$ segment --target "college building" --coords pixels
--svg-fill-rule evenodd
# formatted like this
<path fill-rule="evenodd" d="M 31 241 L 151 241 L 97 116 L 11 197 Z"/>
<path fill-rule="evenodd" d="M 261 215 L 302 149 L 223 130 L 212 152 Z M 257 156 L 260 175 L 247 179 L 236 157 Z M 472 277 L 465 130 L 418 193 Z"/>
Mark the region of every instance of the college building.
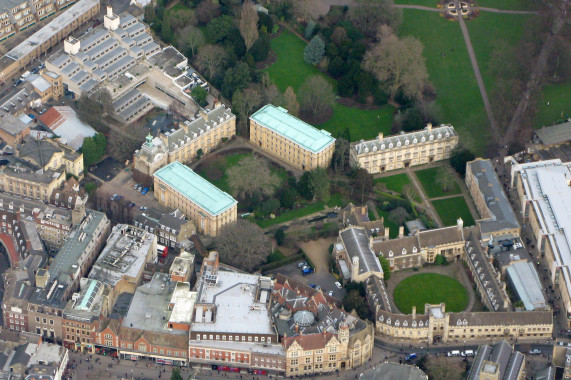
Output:
<path fill-rule="evenodd" d="M 324 130 L 319 130 L 288 113 L 286 109 L 269 104 L 259 110 L 250 117 L 250 139 L 254 144 L 278 159 L 287 163 L 300 170 L 310 170 L 320 167 L 329 167 L 335 147 L 335 140 L 330 133 Z"/>
<path fill-rule="evenodd" d="M 237 201 L 230 195 L 216 187 L 189 168 L 179 162 L 174 162 L 154 172 L 154 193 L 160 204 L 172 209 L 179 209 L 193 222 L 199 232 L 216 237 L 222 227 L 237 220 Z"/>
<path fill-rule="evenodd" d="M 145 175 L 152 176 L 155 171 L 168 164 L 176 161 L 188 163 L 195 159 L 199 151 L 204 155 L 235 135 L 236 131 L 236 118 L 229 108 L 217 101 L 214 110 L 200 111 L 198 117 L 183 122 L 177 130 L 173 129 L 159 133 L 158 137 L 147 136 L 146 142 L 135 153 L 133 159 L 134 169 Z"/>
<path fill-rule="evenodd" d="M 371 174 L 381 173 L 392 170 L 425 164 L 450 158 L 451 152 L 458 144 L 459 138 L 452 125 L 442 125 L 433 128 L 430 122 L 424 130 L 385 137 L 381 132 L 376 139 L 351 144 L 350 159 L 352 165 L 366 170 Z"/>
<path fill-rule="evenodd" d="M 567 325 L 571 328 L 571 237 L 569 233 L 571 226 L 571 162 L 562 163 L 560 159 L 518 164 L 512 161 L 511 176 L 511 186 L 517 193 L 520 204 L 520 211 L 524 220 L 528 224 L 532 231 L 538 251 L 544 256 L 547 262 L 548 273 L 555 288 L 560 292 L 567 316 Z"/>

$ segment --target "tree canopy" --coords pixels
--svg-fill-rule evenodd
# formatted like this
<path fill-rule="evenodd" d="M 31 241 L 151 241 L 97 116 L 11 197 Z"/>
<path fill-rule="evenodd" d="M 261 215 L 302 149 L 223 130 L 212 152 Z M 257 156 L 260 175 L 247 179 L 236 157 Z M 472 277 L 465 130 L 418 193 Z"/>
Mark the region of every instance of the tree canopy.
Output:
<path fill-rule="evenodd" d="M 106 139 L 103 134 L 98 133 L 92 137 L 88 137 L 84 139 L 82 147 L 82 151 L 84 160 L 84 166 L 88 167 L 100 161 L 105 153 L 107 145 Z"/>
<path fill-rule="evenodd" d="M 215 246 L 219 253 L 222 262 L 239 268 L 246 271 L 251 272 L 266 261 L 267 256 L 272 252 L 272 244 L 270 240 L 258 226 L 243 219 L 238 219 L 237 223 L 228 224 L 221 229 L 218 236 L 215 241 Z"/>
<path fill-rule="evenodd" d="M 320 62 L 325 52 L 325 44 L 322 38 L 318 36 L 313 37 L 305 48 L 304 51 L 304 60 L 308 63 L 315 65 Z"/>
<path fill-rule="evenodd" d="M 255 192 L 259 192 L 265 195 L 273 195 L 280 183 L 280 178 L 275 174 L 271 172 L 268 161 L 262 158 L 258 158 L 253 156 L 247 156 L 241 160 L 238 164 L 232 167 L 227 170 L 227 181 L 232 190 L 234 196 L 243 198 L 251 195 Z"/>

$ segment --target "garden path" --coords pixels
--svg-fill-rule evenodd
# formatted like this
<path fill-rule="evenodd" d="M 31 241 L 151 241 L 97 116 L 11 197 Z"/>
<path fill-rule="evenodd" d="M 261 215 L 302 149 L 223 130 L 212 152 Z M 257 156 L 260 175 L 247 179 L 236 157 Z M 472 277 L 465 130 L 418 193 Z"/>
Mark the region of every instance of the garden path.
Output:
<path fill-rule="evenodd" d="M 444 226 L 442 220 L 430 201 L 415 173 L 411 168 L 407 168 L 406 171 L 408 175 L 411 179 L 419 194 L 422 200 L 424 207 L 428 212 L 431 216 L 433 220 L 437 223 L 438 227 Z"/>

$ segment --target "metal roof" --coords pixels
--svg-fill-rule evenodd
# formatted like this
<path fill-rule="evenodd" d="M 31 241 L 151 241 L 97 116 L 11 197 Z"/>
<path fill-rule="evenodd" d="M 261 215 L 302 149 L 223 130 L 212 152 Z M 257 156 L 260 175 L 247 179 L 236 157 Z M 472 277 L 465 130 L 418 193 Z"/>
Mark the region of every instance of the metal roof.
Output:
<path fill-rule="evenodd" d="M 508 266 L 507 272 L 514 287 L 519 297 L 523 302 L 526 310 L 545 309 L 547 306 L 546 300 L 543 294 L 541 284 L 537 273 L 532 263 L 520 261 L 519 262 L 515 262 Z"/>
<path fill-rule="evenodd" d="M 177 192 L 197 204 L 206 211 L 212 215 L 218 215 L 237 204 L 237 201 L 230 195 L 216 187 L 189 168 L 181 163 L 176 161 L 160 169 L 154 173 L 154 176 L 164 182 Z"/>
<path fill-rule="evenodd" d="M 292 141 L 305 149 L 312 151 L 314 153 L 318 153 L 335 142 L 335 140 L 330 133 L 324 130 L 319 130 L 288 113 L 287 109 L 268 104 L 251 116 L 252 120 L 261 125 L 272 130 L 282 136 Z"/>

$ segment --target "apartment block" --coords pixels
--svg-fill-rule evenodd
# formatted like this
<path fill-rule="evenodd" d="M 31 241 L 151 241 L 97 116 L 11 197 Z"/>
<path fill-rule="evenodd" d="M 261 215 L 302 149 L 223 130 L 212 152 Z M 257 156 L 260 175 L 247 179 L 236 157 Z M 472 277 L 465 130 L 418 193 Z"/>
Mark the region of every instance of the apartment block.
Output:
<path fill-rule="evenodd" d="M 352 165 L 366 170 L 371 174 L 381 173 L 392 170 L 425 164 L 449 158 L 453 149 L 457 146 L 459 138 L 452 125 L 441 125 L 433 129 L 432 124 L 428 124 L 425 130 L 384 137 L 383 133 L 379 133 L 377 139 L 355 143 L 351 144 L 350 159 Z"/>
<path fill-rule="evenodd" d="M 324 130 L 319 130 L 288 113 L 286 109 L 269 104 L 259 110 L 250 117 L 250 139 L 254 144 L 278 159 L 283 161 L 301 170 L 310 170 L 320 167 L 329 167 L 335 146 L 335 140 L 330 133 Z"/>
<path fill-rule="evenodd" d="M 199 232 L 213 236 L 217 236 L 222 227 L 237 220 L 237 201 L 229 195 L 216 187 L 189 168 L 179 162 L 174 162 L 154 172 L 154 194 L 160 204 L 172 209 L 179 209 L 193 222 Z"/>
<path fill-rule="evenodd" d="M 201 111 L 197 117 L 181 123 L 179 128 L 161 132 L 157 137 L 147 136 L 147 140 L 140 149 L 136 151 L 133 158 L 134 169 L 151 177 L 155 171 L 168 164 L 176 161 L 188 163 L 195 159 L 199 150 L 205 154 L 236 134 L 236 116 L 224 105 L 218 102 L 213 110 Z"/>

